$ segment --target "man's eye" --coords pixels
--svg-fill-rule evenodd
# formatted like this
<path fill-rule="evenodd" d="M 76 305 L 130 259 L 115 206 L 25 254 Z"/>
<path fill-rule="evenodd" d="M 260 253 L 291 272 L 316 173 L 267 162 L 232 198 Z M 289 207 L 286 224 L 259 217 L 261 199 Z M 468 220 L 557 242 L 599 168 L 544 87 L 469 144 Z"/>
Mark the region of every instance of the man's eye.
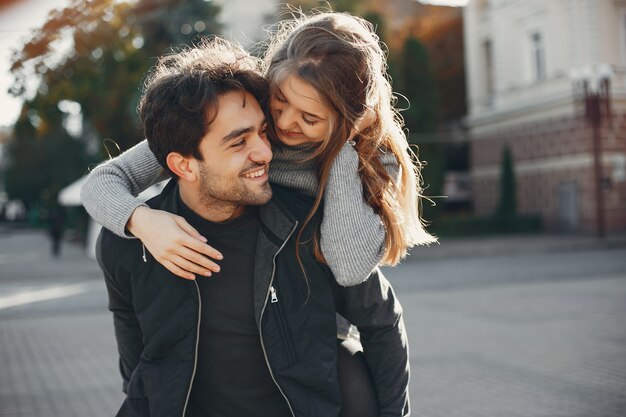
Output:
<path fill-rule="evenodd" d="M 236 142 L 231 145 L 231 148 L 240 147 L 244 145 L 245 144 L 245 140 L 243 139 Z"/>

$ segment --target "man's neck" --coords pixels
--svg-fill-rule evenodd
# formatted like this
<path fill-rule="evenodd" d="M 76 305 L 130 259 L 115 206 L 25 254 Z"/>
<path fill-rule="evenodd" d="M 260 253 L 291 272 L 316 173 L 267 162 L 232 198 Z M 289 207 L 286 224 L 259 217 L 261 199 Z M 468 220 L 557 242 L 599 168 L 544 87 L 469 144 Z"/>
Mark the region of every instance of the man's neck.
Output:
<path fill-rule="evenodd" d="M 180 198 L 187 207 L 203 218 L 211 222 L 219 223 L 235 219 L 245 212 L 246 206 L 218 200 L 205 201 L 200 198 L 200 193 L 193 189 L 179 184 Z"/>

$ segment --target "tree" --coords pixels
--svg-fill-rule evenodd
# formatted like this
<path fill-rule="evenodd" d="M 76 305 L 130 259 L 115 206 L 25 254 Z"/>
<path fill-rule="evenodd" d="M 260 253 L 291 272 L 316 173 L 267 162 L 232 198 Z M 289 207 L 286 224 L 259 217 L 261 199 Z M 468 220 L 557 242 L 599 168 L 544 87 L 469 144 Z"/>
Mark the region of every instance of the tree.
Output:
<path fill-rule="evenodd" d="M 402 51 L 401 62 L 399 66 L 399 83 L 396 88 L 409 99 L 410 105 L 403 113 L 406 125 L 412 133 L 432 134 L 436 131 L 438 102 L 436 82 L 431 70 L 427 48 L 419 40 L 413 37 L 408 37 L 405 42 Z"/>
<path fill-rule="evenodd" d="M 8 164 L 6 172 L 6 191 L 11 197 L 22 200 L 27 208 L 32 208 L 37 205 L 50 206 L 54 205 L 58 193 L 62 188 L 81 176 L 89 162 L 85 154 L 82 143 L 69 135 L 63 128 L 56 124 L 49 128 L 37 130 L 33 123 L 42 123 L 34 111 L 24 111 L 15 125 L 14 134 L 21 139 L 11 141 L 8 146 Z M 68 159 L 74 163 L 67 163 Z"/>
<path fill-rule="evenodd" d="M 500 182 L 500 198 L 496 214 L 502 217 L 515 217 L 517 213 L 516 190 L 516 182 L 512 156 L 509 146 L 505 145 L 502 155 L 501 173 Z"/>
<path fill-rule="evenodd" d="M 200 0 L 188 0 L 184 1 L 176 0 L 140 0 L 133 8 L 133 12 L 137 19 L 137 23 L 146 45 L 150 44 L 149 49 L 159 55 L 165 52 L 173 46 L 190 45 L 201 36 L 221 33 L 222 27 L 217 18 L 221 8 L 212 1 Z"/>
<path fill-rule="evenodd" d="M 165 52 L 168 47 L 191 43 L 200 35 L 208 35 L 219 30 L 220 26 L 215 20 L 220 9 L 212 3 L 201 0 L 176 1 L 172 0 L 140 0 L 135 5 L 109 0 L 74 0 L 67 8 L 53 13 L 44 25 L 20 51 L 15 53 L 12 70 L 16 78 L 12 91 L 14 95 L 25 96 L 30 67 L 41 77 L 41 84 L 35 99 L 54 107 L 62 100 L 71 100 L 81 104 L 83 116 L 103 138 L 113 138 L 123 150 L 141 139 L 135 109 L 140 93 L 140 83 L 157 56 Z M 73 48 L 67 55 L 54 48 L 65 34 L 73 40 Z"/>
<path fill-rule="evenodd" d="M 68 100 L 79 104 L 84 124 L 92 127 L 101 139 L 110 138 L 124 151 L 142 138 L 135 109 L 139 99 L 141 82 L 157 56 L 163 54 L 169 47 L 192 43 L 201 35 L 209 35 L 221 30 L 216 18 L 219 12 L 218 6 L 203 0 L 141 0 L 132 3 L 110 0 L 72 0 L 68 7 L 52 12 L 43 26 L 32 34 L 30 41 L 19 50 L 14 52 L 11 70 L 16 78 L 10 92 L 25 99 L 22 115 L 16 124 L 13 140 L 7 151 L 12 164 L 6 177 L 7 188 L 11 197 L 20 197 L 31 203 L 41 197 L 43 189 L 52 194 L 87 171 L 88 158 L 80 141 L 70 137 L 63 127 L 64 114 L 59 110 L 59 103 Z M 34 75 L 39 79 L 39 85 L 32 99 L 27 87 Z M 102 156 L 107 154 L 102 146 Z"/>
<path fill-rule="evenodd" d="M 420 41 L 413 37 L 408 37 L 405 42 L 400 56 L 394 54 L 391 59 L 394 64 L 390 64 L 394 81 L 394 90 L 406 98 L 408 106 L 401 113 L 409 132 L 409 142 L 418 147 L 418 156 L 421 161 L 425 161 L 426 165 L 422 172 L 424 184 L 426 188 L 426 195 L 435 198 L 441 195 L 443 186 L 444 167 L 443 150 L 436 133 L 438 120 L 437 116 L 438 100 L 436 82 L 431 70 L 427 49 Z M 426 219 L 431 220 L 439 214 L 441 205 L 433 206 L 428 204 L 423 207 Z M 403 107 L 402 99 L 399 107 Z"/>

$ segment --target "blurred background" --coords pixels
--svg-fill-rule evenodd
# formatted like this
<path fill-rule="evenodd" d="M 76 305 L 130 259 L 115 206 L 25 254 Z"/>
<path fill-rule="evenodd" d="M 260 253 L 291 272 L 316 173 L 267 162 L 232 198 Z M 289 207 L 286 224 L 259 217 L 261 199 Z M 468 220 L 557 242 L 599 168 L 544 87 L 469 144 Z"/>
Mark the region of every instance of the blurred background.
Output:
<path fill-rule="evenodd" d="M 443 236 L 549 231 L 603 235 L 626 231 L 626 120 L 624 115 L 626 86 L 626 9 L 622 1 L 487 1 L 343 0 L 328 3 L 310 0 L 291 2 L 305 10 L 321 6 L 358 14 L 371 21 L 388 49 L 389 70 L 412 145 L 418 145 L 420 159 L 426 162 L 423 185 L 435 204 L 425 204 L 425 215 L 433 232 Z M 76 239 L 85 239 L 87 219 L 75 197 L 81 179 L 93 165 L 132 146 L 142 138 L 136 113 L 141 81 L 157 56 L 206 35 L 221 34 L 250 47 L 265 37 L 264 28 L 277 21 L 286 7 L 269 0 L 246 1 L 86 0 L 3 0 L 0 12 L 2 51 L 0 105 L 0 218 L 39 225 L 56 205 L 65 206 L 67 228 Z"/>
<path fill-rule="evenodd" d="M 412 343 L 414 416 L 626 416 L 626 55 L 626 0 L 341 0 L 333 1 L 301 0 L 289 4 L 307 10 L 320 7 L 357 14 L 372 22 L 387 48 L 389 71 L 410 139 L 424 162 L 423 181 L 432 203 L 423 204 L 430 231 L 440 236 L 440 246 L 415 249 L 402 265 L 386 272 L 402 299 Z M 0 0 L 0 359 L 0 416 L 112 416 L 121 399 L 111 321 L 101 276 L 90 253 L 97 230 L 80 204 L 79 193 L 84 176 L 98 163 L 125 150 L 142 139 L 136 108 L 141 82 L 157 56 L 207 35 L 220 34 L 252 48 L 266 36 L 264 29 L 285 16 L 286 5 L 267 0 Z"/>

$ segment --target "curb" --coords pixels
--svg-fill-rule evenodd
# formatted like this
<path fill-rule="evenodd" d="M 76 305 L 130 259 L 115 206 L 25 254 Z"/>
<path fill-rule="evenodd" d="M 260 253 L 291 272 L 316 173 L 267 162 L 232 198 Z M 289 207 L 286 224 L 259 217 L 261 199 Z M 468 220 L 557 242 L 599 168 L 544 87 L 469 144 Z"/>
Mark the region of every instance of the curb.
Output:
<path fill-rule="evenodd" d="M 446 238 L 440 239 L 440 243 L 426 247 L 413 247 L 405 261 L 406 262 L 448 258 L 466 258 L 473 257 L 480 258 L 496 256 L 567 252 L 574 252 L 588 250 L 606 250 L 626 247 L 626 236 L 611 236 L 601 239 L 592 236 L 568 235 L 507 235 L 507 236 L 468 238 Z"/>

